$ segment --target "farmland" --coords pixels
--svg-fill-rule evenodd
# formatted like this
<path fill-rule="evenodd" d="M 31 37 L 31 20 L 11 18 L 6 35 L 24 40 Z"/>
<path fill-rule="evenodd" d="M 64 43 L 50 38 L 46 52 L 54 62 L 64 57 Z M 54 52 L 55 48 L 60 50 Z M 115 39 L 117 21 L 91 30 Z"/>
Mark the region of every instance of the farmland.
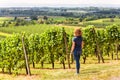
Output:
<path fill-rule="evenodd" d="M 50 16 L 40 16 L 38 20 L 27 21 L 23 20 L 27 17 L 17 17 L 17 19 L 14 18 L 16 17 L 0 17 L 0 49 L 0 79 L 2 80 L 6 80 L 9 76 L 9 80 L 13 80 L 15 79 L 19 80 L 23 79 L 42 80 L 92 80 L 111 80 L 114 78 L 120 77 L 120 67 L 119 69 L 120 63 L 119 59 L 120 57 L 120 52 L 119 48 L 120 40 L 120 24 L 120 20 L 118 17 L 112 18 L 105 18 L 93 20 L 88 20 L 84 19 L 81 22 L 79 18 L 72 17 Z M 75 63 L 73 60 L 73 56 L 68 54 L 65 51 L 65 42 L 64 38 L 68 39 L 67 40 L 68 48 L 68 53 L 70 52 L 72 38 L 73 36 L 73 32 L 74 28 L 79 28 L 79 26 L 82 30 L 85 44 L 83 49 L 83 53 L 80 60 L 81 64 L 81 71 L 79 75 L 75 75 Z M 25 66 L 22 43 L 22 37 L 24 37 L 25 41 L 24 40 L 26 50 L 28 54 L 31 73 L 33 75 L 29 76 L 25 76 L 27 75 L 26 69 L 25 71 Z M 69 56 L 70 58 L 69 60 L 66 56 Z M 67 65 L 69 65 L 69 61 L 70 59 L 70 67 Z"/>

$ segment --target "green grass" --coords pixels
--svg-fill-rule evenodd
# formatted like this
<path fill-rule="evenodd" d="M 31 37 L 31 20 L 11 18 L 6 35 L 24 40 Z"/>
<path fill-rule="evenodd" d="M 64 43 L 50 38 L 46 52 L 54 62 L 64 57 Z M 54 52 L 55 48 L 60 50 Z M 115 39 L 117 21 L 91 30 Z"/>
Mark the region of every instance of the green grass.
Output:
<path fill-rule="evenodd" d="M 30 26 L 25 26 L 11 27 L 2 27 L 0 28 L 0 32 L 11 33 L 9 34 L 14 33 L 18 33 L 25 32 L 29 34 L 30 33 L 41 33 L 48 29 L 55 27 L 57 26 L 49 25 L 28 25 Z"/>
<path fill-rule="evenodd" d="M 25 26 L 11 27 L 0 27 L 0 32 L 3 33 L 8 33 L 6 34 L 10 33 L 9 34 L 15 33 L 19 33 L 26 32 L 28 34 L 32 34 L 36 33 L 40 34 L 44 32 L 49 29 L 53 28 L 57 28 L 55 27 L 60 28 L 64 26 L 60 25 L 62 26 L 53 25 L 41 24 L 38 24 L 34 25 Z M 65 26 L 65 30 L 68 32 L 72 32 L 73 28 L 71 27 L 69 27 L 69 28 Z"/>
<path fill-rule="evenodd" d="M 64 69 L 60 68 L 52 69 L 39 69 L 37 68 L 35 69 L 31 67 L 31 70 L 32 76 L 25 76 L 25 69 L 23 69 L 19 71 L 19 75 L 15 76 L 14 74 L 10 75 L 6 74 L 1 74 L 0 72 L 0 80 L 24 80 L 28 79 L 37 80 L 110 80 L 115 77 L 119 76 L 120 78 L 120 66 L 119 68 L 120 64 L 120 61 L 111 60 L 110 59 L 108 63 L 95 64 L 97 63 L 87 64 L 81 64 L 81 68 L 80 72 L 82 72 L 78 75 L 75 75 L 75 64 L 72 64 L 72 69 Z M 60 67 L 61 67 L 61 64 L 56 65 Z M 45 64 L 45 66 L 48 66 L 48 64 Z M 36 65 L 39 67 L 39 64 Z M 49 66 L 50 68 L 50 65 Z M 67 68 L 67 65 L 66 66 Z"/>
<path fill-rule="evenodd" d="M 1 36 L 0 34 L 0 39 L 6 38 L 6 36 Z"/>
<path fill-rule="evenodd" d="M 0 32 L 0 39 L 10 36 L 11 36 L 11 34 Z"/>
<path fill-rule="evenodd" d="M 11 34 L 0 32 L 0 36 L 11 36 Z"/>

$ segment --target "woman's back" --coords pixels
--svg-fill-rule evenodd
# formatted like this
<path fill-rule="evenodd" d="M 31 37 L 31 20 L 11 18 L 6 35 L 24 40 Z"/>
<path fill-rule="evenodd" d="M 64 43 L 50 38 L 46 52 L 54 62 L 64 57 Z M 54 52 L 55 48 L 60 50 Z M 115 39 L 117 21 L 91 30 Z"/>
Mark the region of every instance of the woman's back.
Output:
<path fill-rule="evenodd" d="M 74 51 L 81 51 L 82 49 L 82 45 L 81 47 L 82 43 L 82 37 L 80 36 L 76 37 L 73 38 L 73 42 L 75 42 L 75 46 Z"/>

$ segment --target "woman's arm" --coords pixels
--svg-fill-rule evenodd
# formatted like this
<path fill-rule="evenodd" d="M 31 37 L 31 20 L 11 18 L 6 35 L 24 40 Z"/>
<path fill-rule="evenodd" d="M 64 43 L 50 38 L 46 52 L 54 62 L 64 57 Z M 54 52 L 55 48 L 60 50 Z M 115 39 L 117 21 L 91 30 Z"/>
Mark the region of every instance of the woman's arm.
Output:
<path fill-rule="evenodd" d="M 83 49 L 84 45 L 84 41 L 82 41 L 82 45 L 81 45 Z"/>
<path fill-rule="evenodd" d="M 71 52 L 70 53 L 72 54 L 74 50 L 75 46 L 75 42 L 72 42 Z"/>

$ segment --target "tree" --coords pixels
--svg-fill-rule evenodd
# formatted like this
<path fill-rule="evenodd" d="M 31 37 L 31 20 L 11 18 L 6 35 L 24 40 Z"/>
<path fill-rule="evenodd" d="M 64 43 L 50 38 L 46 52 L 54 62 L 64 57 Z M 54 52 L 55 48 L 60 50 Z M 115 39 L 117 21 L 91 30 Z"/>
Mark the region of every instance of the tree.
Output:
<path fill-rule="evenodd" d="M 48 20 L 48 17 L 46 16 L 43 17 L 44 20 Z"/>
<path fill-rule="evenodd" d="M 34 15 L 30 17 L 32 20 L 38 20 L 38 17 Z"/>
<path fill-rule="evenodd" d="M 17 18 L 15 15 L 14 20 L 14 21 L 18 19 Z"/>

